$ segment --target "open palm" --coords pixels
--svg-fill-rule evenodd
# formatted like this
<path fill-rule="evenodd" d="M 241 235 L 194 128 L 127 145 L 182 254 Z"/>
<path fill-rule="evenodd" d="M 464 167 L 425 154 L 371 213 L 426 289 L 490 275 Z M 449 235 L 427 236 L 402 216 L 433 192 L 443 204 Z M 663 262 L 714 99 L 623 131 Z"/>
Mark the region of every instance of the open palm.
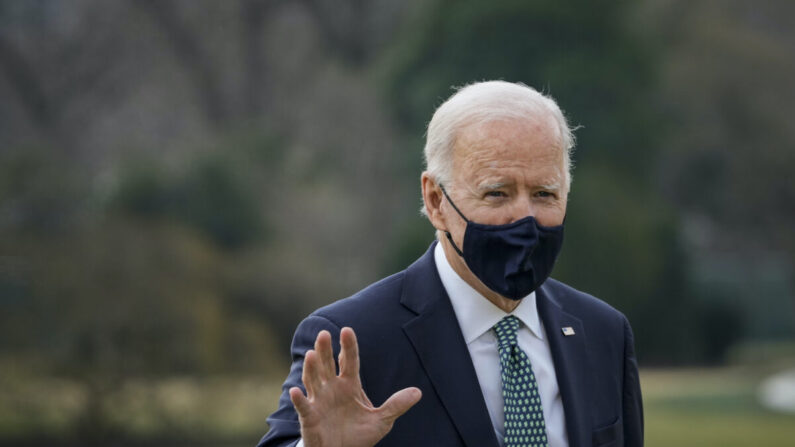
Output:
<path fill-rule="evenodd" d="M 304 447 L 369 447 L 374 445 L 390 431 L 395 420 L 420 400 L 422 394 L 418 388 L 407 388 L 394 393 L 381 407 L 375 408 L 362 389 L 359 373 L 358 343 L 352 328 L 342 328 L 340 335 L 339 375 L 337 375 L 331 344 L 331 335 L 326 331 L 321 331 L 316 338 L 314 350 L 309 350 L 305 355 L 302 379 L 307 392 L 306 397 L 298 386 L 290 389 L 290 397 L 298 413 Z"/>

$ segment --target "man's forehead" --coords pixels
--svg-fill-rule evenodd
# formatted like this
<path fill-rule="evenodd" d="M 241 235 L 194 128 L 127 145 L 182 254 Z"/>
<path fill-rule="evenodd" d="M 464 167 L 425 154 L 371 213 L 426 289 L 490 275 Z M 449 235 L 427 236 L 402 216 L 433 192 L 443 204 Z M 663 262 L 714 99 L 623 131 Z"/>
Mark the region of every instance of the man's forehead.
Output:
<path fill-rule="evenodd" d="M 498 151 L 508 146 L 513 146 L 517 144 L 530 144 L 551 149 L 563 155 L 562 143 L 557 130 L 553 122 L 539 122 L 538 120 L 520 119 L 498 120 L 473 124 L 466 126 L 459 131 L 453 146 L 455 156 L 462 156 L 474 151 L 482 151 L 489 152 Z"/>
<path fill-rule="evenodd" d="M 462 131 L 453 146 L 453 164 L 457 169 L 476 160 L 480 161 L 484 167 L 496 167 L 503 161 L 513 159 L 531 162 L 552 159 L 564 163 L 564 152 L 560 140 L 552 136 L 549 128 L 542 126 L 525 126 L 499 122 L 471 127 Z"/>
<path fill-rule="evenodd" d="M 495 133 L 511 135 L 525 133 L 531 133 L 553 137 L 558 141 L 560 138 L 560 132 L 556 120 L 551 115 L 545 114 L 540 114 L 535 116 L 509 117 L 495 117 L 488 119 L 472 121 L 461 126 L 458 132 L 460 136 L 479 137 L 486 137 Z"/>
<path fill-rule="evenodd" d="M 466 182 L 470 188 L 487 191 L 513 186 L 520 182 L 536 187 L 560 190 L 565 177 L 565 163 L 564 152 L 558 140 L 554 138 L 550 128 L 535 121 L 519 120 L 481 123 L 467 128 L 456 142 L 453 157 L 453 175 Z"/>

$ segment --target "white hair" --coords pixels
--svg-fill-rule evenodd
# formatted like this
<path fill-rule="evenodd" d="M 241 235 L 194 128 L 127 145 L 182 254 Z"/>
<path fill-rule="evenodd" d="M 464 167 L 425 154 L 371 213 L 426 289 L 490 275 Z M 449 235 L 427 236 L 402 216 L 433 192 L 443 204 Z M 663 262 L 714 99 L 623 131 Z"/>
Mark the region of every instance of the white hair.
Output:
<path fill-rule="evenodd" d="M 574 137 L 563 113 L 553 99 L 524 84 L 501 81 L 487 81 L 470 84 L 460 88 L 453 95 L 437 108 L 428 126 L 424 151 L 425 165 L 426 169 L 437 184 L 448 185 L 452 177 L 453 152 L 457 137 L 464 128 L 468 126 L 503 120 L 522 119 L 529 120 L 549 119 L 558 138 L 563 157 L 566 190 L 568 191 L 571 181 L 571 152 L 574 146 Z"/>

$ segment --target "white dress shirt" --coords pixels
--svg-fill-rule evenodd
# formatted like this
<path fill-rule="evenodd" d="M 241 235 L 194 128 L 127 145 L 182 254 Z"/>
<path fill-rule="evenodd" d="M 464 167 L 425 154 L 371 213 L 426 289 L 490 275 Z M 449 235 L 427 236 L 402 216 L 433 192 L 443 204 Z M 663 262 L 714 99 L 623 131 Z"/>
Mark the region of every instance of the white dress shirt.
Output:
<path fill-rule="evenodd" d="M 453 269 L 447 260 L 441 244 L 437 244 L 434 253 L 436 265 L 443 285 L 450 299 L 474 366 L 492 423 L 500 445 L 504 446 L 504 415 L 501 374 L 497 337 L 491 328 L 508 314 L 493 304 L 463 280 Z M 535 291 L 522 300 L 511 314 L 522 322 L 517 337 L 518 346 L 524 351 L 530 360 L 538 386 L 546 425 L 549 447 L 567 447 L 568 443 L 562 402 L 557 382 L 553 360 L 544 329 L 537 312 Z"/>

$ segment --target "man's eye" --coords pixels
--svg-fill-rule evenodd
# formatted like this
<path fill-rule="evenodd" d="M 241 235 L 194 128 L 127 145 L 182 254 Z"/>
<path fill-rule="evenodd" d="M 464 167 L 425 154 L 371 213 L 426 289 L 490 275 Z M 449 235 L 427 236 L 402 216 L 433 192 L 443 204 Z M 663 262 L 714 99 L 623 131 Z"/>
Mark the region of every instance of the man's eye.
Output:
<path fill-rule="evenodd" d="M 547 191 L 540 191 L 536 193 L 537 198 L 538 197 L 545 198 L 550 198 L 555 196 L 554 193 Z"/>
<path fill-rule="evenodd" d="M 504 192 L 500 191 L 488 191 L 486 194 L 487 197 L 507 197 L 507 196 Z"/>

